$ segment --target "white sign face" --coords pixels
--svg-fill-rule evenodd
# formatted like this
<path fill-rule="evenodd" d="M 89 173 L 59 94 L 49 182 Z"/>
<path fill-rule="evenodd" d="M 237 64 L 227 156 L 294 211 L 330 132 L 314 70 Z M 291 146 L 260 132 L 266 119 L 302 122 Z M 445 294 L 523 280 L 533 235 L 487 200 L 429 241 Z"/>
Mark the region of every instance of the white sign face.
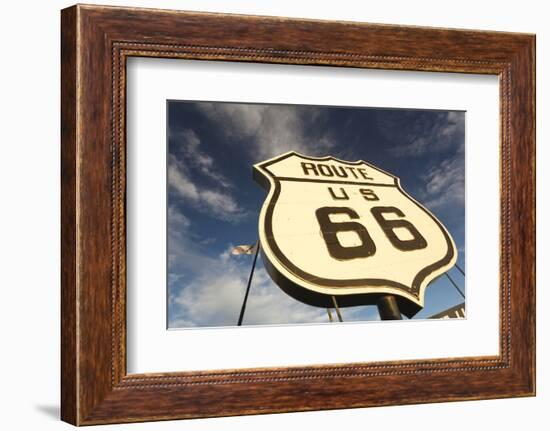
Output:
<path fill-rule="evenodd" d="M 363 161 L 347 162 L 332 157 L 316 158 L 304 156 L 293 151 L 254 165 L 254 179 L 270 192 L 260 212 L 259 232 L 265 266 L 273 279 L 286 293 L 303 302 L 320 307 L 332 307 L 332 296 L 336 296 L 339 307 L 374 304 L 382 294 L 395 294 L 402 313 L 411 317 L 424 306 L 424 290 L 429 282 L 441 275 L 455 264 L 457 254 L 455 244 L 445 227 L 425 208 L 402 190 L 398 178 Z"/>

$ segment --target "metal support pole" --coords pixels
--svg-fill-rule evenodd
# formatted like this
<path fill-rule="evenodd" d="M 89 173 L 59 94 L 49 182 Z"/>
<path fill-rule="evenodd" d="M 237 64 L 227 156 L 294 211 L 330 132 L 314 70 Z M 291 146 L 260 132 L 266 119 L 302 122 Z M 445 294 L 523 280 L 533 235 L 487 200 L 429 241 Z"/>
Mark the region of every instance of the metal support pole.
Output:
<path fill-rule="evenodd" d="M 337 317 L 338 315 L 339 322 L 343 322 L 343 319 L 337 302 L 335 296 L 332 296 L 332 301 L 334 305 L 336 311 Z"/>
<path fill-rule="evenodd" d="M 379 298 L 377 305 L 381 320 L 402 320 L 402 318 L 396 299 L 394 295 L 384 295 Z"/>
<path fill-rule="evenodd" d="M 465 295 L 458 286 L 455 282 L 450 276 L 447 272 L 445 274 L 446 276 L 457 291 L 464 299 L 465 297 Z"/>
<path fill-rule="evenodd" d="M 244 316 L 246 306 L 252 280 L 256 263 L 256 262 L 260 247 L 260 243 L 258 240 L 254 258 L 250 274 L 245 295 L 240 313 L 238 321 L 238 326 L 241 326 Z"/>
<path fill-rule="evenodd" d="M 330 323 L 334 322 L 333 321 L 332 312 L 331 314 L 330 308 L 325 309 L 327 310 L 327 312 Z"/>
<path fill-rule="evenodd" d="M 458 272 L 462 272 L 461 273 L 465 278 L 465 273 L 463 269 L 457 264 L 455 262 L 455 267 L 460 271 Z"/>

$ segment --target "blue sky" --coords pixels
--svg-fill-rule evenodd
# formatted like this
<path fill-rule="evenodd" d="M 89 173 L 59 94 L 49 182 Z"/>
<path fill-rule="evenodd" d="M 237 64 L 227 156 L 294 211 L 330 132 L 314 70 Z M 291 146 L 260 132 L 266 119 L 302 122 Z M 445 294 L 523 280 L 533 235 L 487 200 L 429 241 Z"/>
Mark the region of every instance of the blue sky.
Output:
<path fill-rule="evenodd" d="M 267 193 L 252 180 L 252 165 L 290 150 L 317 157 L 328 155 L 351 161 L 363 159 L 399 177 L 403 189 L 433 212 L 449 231 L 458 249 L 458 263 L 464 270 L 464 130 L 465 112 L 446 111 L 202 102 L 168 101 L 168 218 L 168 324 L 169 328 L 236 325 L 252 261 L 252 256 L 232 256 L 229 251 L 236 245 L 254 243 L 258 237 L 258 215 Z M 274 284 L 258 258 L 243 325 L 315 323 L 326 323 L 328 319 L 325 309 L 305 305 L 289 297 Z M 425 318 L 462 302 L 462 298 L 445 277 L 441 277 L 427 287 L 424 308 L 414 318 Z M 342 308 L 344 321 L 378 320 L 378 310 L 373 306 Z M 449 273 L 464 292 L 464 279 L 454 267 Z"/>

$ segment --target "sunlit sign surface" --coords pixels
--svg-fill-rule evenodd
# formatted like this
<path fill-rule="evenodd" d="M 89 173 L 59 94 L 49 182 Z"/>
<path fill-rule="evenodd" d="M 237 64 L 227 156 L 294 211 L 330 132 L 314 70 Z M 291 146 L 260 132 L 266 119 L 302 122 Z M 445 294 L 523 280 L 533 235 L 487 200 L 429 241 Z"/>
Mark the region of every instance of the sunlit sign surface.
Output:
<path fill-rule="evenodd" d="M 290 152 L 254 165 L 254 179 L 270 192 L 260 212 L 259 232 L 265 266 L 273 279 L 287 294 L 307 304 L 323 307 L 332 307 L 332 296 L 338 299 L 339 307 L 374 304 L 380 295 L 389 294 L 396 295 L 402 313 L 411 317 L 424 306 L 424 290 L 429 283 L 455 265 L 457 252 L 454 242 L 447 230 L 437 218 L 402 189 L 398 178 L 364 161 L 350 162 L 339 160 L 333 157 L 315 158 Z"/>

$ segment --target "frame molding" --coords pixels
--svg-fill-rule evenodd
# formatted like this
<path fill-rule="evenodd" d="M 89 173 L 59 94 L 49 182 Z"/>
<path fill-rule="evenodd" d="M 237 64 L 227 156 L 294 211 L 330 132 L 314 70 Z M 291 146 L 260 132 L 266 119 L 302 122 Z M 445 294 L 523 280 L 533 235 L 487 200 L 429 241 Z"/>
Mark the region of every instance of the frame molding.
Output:
<path fill-rule="evenodd" d="M 78 5 L 62 10 L 61 23 L 61 142 L 61 228 L 62 277 L 61 286 L 61 419 L 76 425 L 328 409 L 525 396 L 535 395 L 535 35 L 428 28 L 160 10 Z M 336 66 L 365 68 L 493 74 L 500 76 L 501 146 L 500 355 L 496 356 L 215 371 L 143 374 L 126 374 L 125 193 L 125 137 L 126 59 L 132 56 Z"/>

